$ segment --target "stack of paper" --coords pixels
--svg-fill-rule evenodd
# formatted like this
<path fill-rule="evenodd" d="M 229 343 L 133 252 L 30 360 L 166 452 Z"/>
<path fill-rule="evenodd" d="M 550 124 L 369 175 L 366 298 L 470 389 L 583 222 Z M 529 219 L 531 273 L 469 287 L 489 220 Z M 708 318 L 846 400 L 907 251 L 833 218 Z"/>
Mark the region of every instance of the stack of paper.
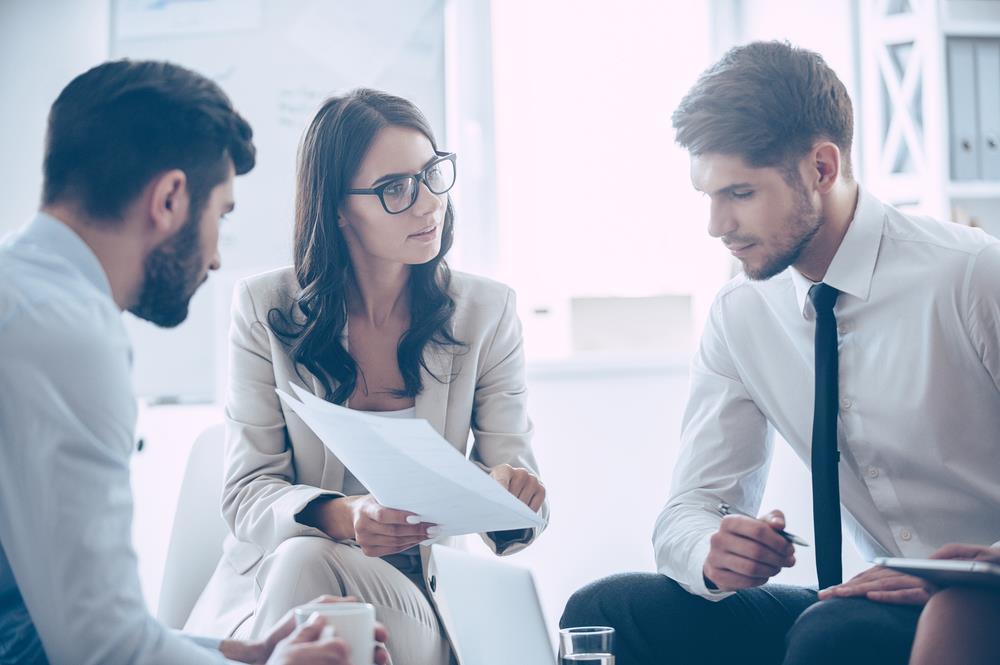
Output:
<path fill-rule="evenodd" d="M 279 395 L 383 506 L 416 513 L 423 521 L 441 526 L 441 536 L 447 536 L 522 528 L 540 528 L 544 524 L 539 516 L 461 454 L 423 419 L 396 419 L 356 412 L 325 401 L 293 384 L 297 399 L 278 389 Z"/>

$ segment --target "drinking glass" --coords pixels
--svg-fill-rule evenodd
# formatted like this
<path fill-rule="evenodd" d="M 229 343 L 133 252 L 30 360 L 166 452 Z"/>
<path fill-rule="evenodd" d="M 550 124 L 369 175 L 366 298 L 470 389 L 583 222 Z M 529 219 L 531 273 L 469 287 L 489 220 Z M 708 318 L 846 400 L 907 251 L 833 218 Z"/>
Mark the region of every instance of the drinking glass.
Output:
<path fill-rule="evenodd" d="M 614 636 L 614 628 L 601 626 L 562 628 L 559 633 L 560 643 L 559 653 L 560 665 L 615 665 L 615 660 L 613 648 Z"/>

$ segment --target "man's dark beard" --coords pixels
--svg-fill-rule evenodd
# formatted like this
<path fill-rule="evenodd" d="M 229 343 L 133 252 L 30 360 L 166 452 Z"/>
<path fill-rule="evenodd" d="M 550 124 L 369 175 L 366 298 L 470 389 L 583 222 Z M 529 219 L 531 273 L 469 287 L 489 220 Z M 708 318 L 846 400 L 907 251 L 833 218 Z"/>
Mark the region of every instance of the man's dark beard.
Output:
<path fill-rule="evenodd" d="M 178 232 L 151 252 L 144 263 L 144 280 L 136 304 L 129 308 L 130 313 L 162 327 L 175 327 L 186 319 L 190 300 L 200 284 L 203 265 L 200 237 L 200 210 L 192 210 L 192 213 Z"/>
<path fill-rule="evenodd" d="M 802 236 L 796 239 L 795 244 L 781 254 L 775 257 L 758 269 L 752 271 L 744 263 L 744 271 L 747 277 L 752 280 L 766 280 L 777 275 L 796 262 L 823 225 L 822 217 L 811 205 L 804 187 L 800 181 L 793 185 L 797 193 L 797 204 L 793 214 L 796 221 L 795 231 L 806 230 Z"/>

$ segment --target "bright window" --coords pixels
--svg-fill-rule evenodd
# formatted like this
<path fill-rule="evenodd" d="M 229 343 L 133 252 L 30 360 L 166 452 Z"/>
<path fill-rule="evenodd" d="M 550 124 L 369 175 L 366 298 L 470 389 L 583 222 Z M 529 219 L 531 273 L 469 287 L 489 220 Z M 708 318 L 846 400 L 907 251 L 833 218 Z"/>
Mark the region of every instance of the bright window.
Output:
<path fill-rule="evenodd" d="M 670 114 L 710 60 L 708 3 L 678 4 L 637 0 L 599 2 L 506 0 L 492 4 L 499 244 L 496 275 L 517 289 L 530 358 L 556 358 L 570 355 L 583 337 L 614 340 L 653 321 L 674 321 L 670 314 L 653 310 L 671 302 L 688 303 L 686 313 L 677 310 L 676 325 L 685 327 L 679 345 L 688 347 L 713 295 L 730 275 L 730 258 L 706 232 L 707 203 L 690 185 L 687 153 L 674 144 Z M 600 326 L 602 310 L 617 320 L 605 320 L 608 331 L 579 330 L 579 326 Z"/>

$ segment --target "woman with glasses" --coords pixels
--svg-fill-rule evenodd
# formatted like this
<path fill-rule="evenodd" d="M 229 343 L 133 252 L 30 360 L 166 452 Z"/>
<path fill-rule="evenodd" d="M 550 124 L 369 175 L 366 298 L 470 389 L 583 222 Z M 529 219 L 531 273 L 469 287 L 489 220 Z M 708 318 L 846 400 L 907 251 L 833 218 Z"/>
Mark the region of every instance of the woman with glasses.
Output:
<path fill-rule="evenodd" d="M 281 403 L 274 389 L 296 384 L 334 403 L 391 418 L 424 418 L 463 455 L 473 434 L 471 458 L 522 501 L 546 517 L 545 491 L 538 478 L 530 443 L 532 426 L 527 414 L 521 331 L 512 290 L 500 283 L 448 270 L 445 257 L 453 242 L 455 218 L 448 192 L 456 181 L 456 155 L 438 150 L 428 122 L 410 101 L 363 88 L 326 102 L 313 120 L 300 145 L 295 214 L 294 266 L 252 277 L 237 286 L 233 311 L 223 512 L 232 530 L 222 560 L 190 619 L 187 629 L 257 635 L 292 607 L 321 594 L 351 596 L 372 603 L 390 635 L 389 649 L 398 665 L 447 663 L 449 650 L 424 587 L 422 541 L 435 536 L 435 525 L 409 522 L 410 514 L 382 507 L 298 417 Z M 528 529 L 482 534 L 485 541 L 498 555 L 516 552 L 539 535 Z"/>

